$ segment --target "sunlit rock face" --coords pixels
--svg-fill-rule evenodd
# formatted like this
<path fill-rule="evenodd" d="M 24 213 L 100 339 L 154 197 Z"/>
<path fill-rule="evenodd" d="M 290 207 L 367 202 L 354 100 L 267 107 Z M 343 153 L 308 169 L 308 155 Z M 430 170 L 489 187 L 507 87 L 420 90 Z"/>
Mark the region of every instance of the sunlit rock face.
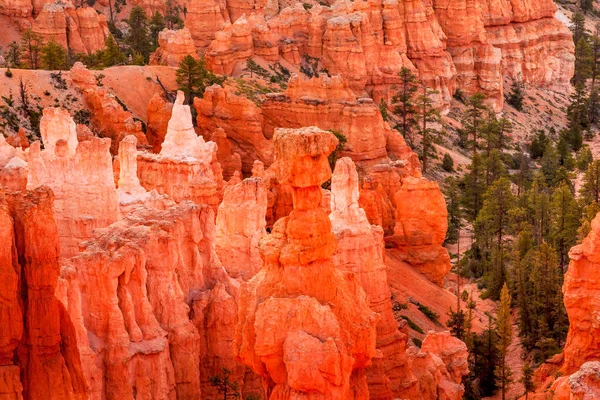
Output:
<path fill-rule="evenodd" d="M 44 109 L 40 127 L 45 147 L 42 151 L 40 141 L 32 143 L 28 151 L 27 158 L 28 169 L 27 188 L 31 190 L 43 186 L 49 187 L 54 194 L 54 211 L 60 239 L 61 256 L 68 257 L 77 254 L 81 241 L 91 238 L 94 229 L 108 226 L 119 218 L 117 192 L 114 183 L 109 139 L 95 137 L 79 143 L 77 139 L 76 127 L 68 111 L 56 108 Z"/>
<path fill-rule="evenodd" d="M 141 185 L 148 190 L 155 190 L 159 193 L 167 195 L 177 202 L 191 200 L 198 204 L 209 204 L 216 210 L 221 198 L 223 184 L 222 171 L 217 159 L 217 150 L 215 142 L 205 142 L 202 136 L 198 136 L 193 128 L 190 106 L 183 104 L 184 98 L 183 93 L 179 91 L 177 99 L 172 109 L 172 114 L 167 127 L 167 131 L 159 154 L 145 152 L 138 154 L 138 167 L 137 172 Z"/>
<path fill-rule="evenodd" d="M 198 57 L 190 31 L 186 28 L 179 30 L 173 30 L 165 29 L 159 33 L 158 38 L 159 48 L 150 56 L 150 65 L 165 65 L 175 67 L 187 56 L 189 55 L 197 59 Z"/>
<path fill-rule="evenodd" d="M 75 8 L 72 2 L 59 0 L 45 4 L 33 24 L 32 31 L 42 36 L 45 41 L 54 41 L 66 49 L 70 49 L 75 53 L 79 53 L 92 54 L 104 48 L 105 40 L 110 34 L 106 18 L 103 14 L 98 14 L 94 8 L 88 6 Z"/>
<path fill-rule="evenodd" d="M 277 399 L 324 398 L 368 398 L 365 369 L 375 354 L 375 344 L 377 315 L 370 310 L 363 289 L 356 278 L 337 269 L 331 260 L 337 245 L 327 214 L 320 206 L 321 194 L 320 184 L 329 178 L 331 173 L 326 156 L 335 148 L 337 141 L 333 135 L 316 128 L 294 129 L 278 129 L 274 136 L 277 178 L 292 187 L 294 195 L 294 211 L 276 223 L 271 234 L 261 240 L 259 247 L 264 263 L 263 269 L 243 287 L 240 297 L 240 319 L 236 328 L 234 347 L 240 359 L 263 377 L 273 389 L 270 397 Z"/>

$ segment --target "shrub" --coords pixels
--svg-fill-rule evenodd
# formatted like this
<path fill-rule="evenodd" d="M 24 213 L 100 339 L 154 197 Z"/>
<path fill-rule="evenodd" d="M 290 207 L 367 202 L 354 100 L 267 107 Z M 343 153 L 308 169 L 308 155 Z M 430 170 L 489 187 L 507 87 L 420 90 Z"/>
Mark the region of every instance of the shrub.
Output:
<path fill-rule="evenodd" d="M 446 153 L 443 158 L 442 163 L 442 169 L 447 172 L 453 172 L 454 170 L 454 163 L 452 157 L 447 153 Z"/>
<path fill-rule="evenodd" d="M 406 316 L 401 316 L 401 318 L 405 320 L 408 324 L 409 327 L 413 330 L 421 334 L 424 334 L 424 331 L 415 323 L 408 317 Z"/>
<path fill-rule="evenodd" d="M 11 70 L 9 69 L 11 68 L 7 68 L 5 72 L 5 76 L 9 78 L 12 78 L 13 74 Z"/>
<path fill-rule="evenodd" d="M 438 322 L 439 315 L 432 310 L 426 306 L 422 304 L 419 304 L 418 308 L 426 317 L 435 322 Z"/>

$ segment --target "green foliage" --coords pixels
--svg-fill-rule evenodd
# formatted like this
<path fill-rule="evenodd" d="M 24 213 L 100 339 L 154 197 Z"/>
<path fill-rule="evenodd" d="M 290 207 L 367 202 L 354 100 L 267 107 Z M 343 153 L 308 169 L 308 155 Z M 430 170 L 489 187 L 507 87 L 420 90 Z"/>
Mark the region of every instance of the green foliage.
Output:
<path fill-rule="evenodd" d="M 549 140 L 546 134 L 543 130 L 539 130 L 535 135 L 533 139 L 529 145 L 529 150 L 531 158 L 536 159 L 541 158 L 544 154 L 546 147 L 549 143 Z"/>
<path fill-rule="evenodd" d="M 523 365 L 522 370 L 522 376 L 519 381 L 523 384 L 523 387 L 525 391 L 524 395 L 526 396 L 526 400 L 528 399 L 528 393 L 532 392 L 535 388 L 533 377 L 534 377 L 534 370 L 528 362 Z"/>
<path fill-rule="evenodd" d="M 334 170 L 340 152 L 344 150 L 347 142 L 347 137 L 340 131 L 334 129 L 330 129 L 329 132 L 333 134 L 338 140 L 338 143 L 336 147 L 333 151 L 328 157 L 329 164 L 332 171 Z M 321 186 L 324 188 L 329 190 L 331 183 L 331 179 L 330 179 Z"/>
<path fill-rule="evenodd" d="M 579 12 L 574 12 L 571 18 L 571 24 L 570 29 L 573 35 L 573 42 L 577 44 L 581 38 L 584 38 L 586 34 L 585 25 L 585 16 Z"/>
<path fill-rule="evenodd" d="M 62 71 L 58 72 L 54 72 L 50 74 L 50 78 L 55 89 L 62 90 L 66 90 L 67 88 L 67 84 L 66 80 L 62 77 Z"/>
<path fill-rule="evenodd" d="M 184 26 L 184 22 L 180 15 L 182 10 L 181 6 L 177 4 L 174 0 L 167 0 L 166 5 L 165 24 L 168 29 L 182 29 Z"/>
<path fill-rule="evenodd" d="M 210 377 L 209 380 L 212 386 L 217 388 L 218 392 L 223 394 L 223 400 L 227 400 L 229 398 L 240 398 L 239 390 L 240 392 L 239 384 L 230 380 L 231 371 L 225 368 L 222 368 L 222 372 L 221 374 Z"/>
<path fill-rule="evenodd" d="M 414 146 L 415 140 L 414 135 L 417 125 L 417 116 L 418 110 L 414 99 L 419 89 L 419 83 L 417 78 L 410 69 L 403 67 L 398 74 L 400 82 L 396 92 L 392 97 L 391 106 L 391 112 L 394 116 L 394 128 L 401 133 L 409 146 Z"/>
<path fill-rule="evenodd" d="M 416 338 L 412 338 L 412 341 L 415 346 L 419 348 L 423 347 L 422 346 L 422 341 L 420 339 Z"/>
<path fill-rule="evenodd" d="M 126 61 L 126 57 L 121 51 L 116 41 L 112 35 L 108 35 L 105 40 L 105 47 L 102 53 L 101 59 L 103 67 L 108 67 L 124 63 Z"/>
<path fill-rule="evenodd" d="M 132 54 L 136 52 L 142 55 L 145 61 L 147 61 L 152 50 L 152 42 L 150 37 L 149 24 L 148 18 L 144 10 L 141 6 L 134 6 L 131 11 L 127 22 L 129 26 L 129 31 L 127 36 L 125 39 L 131 50 Z"/>
<path fill-rule="evenodd" d="M 426 306 L 422 304 L 419 304 L 418 307 L 419 311 L 420 311 L 429 319 L 434 322 L 438 322 L 439 316 L 438 314 Z"/>
<path fill-rule="evenodd" d="M 303 3 L 303 6 L 305 10 L 309 10 L 313 8 L 313 5 L 309 3 Z"/>
<path fill-rule="evenodd" d="M 498 348 L 499 361 L 494 371 L 497 384 L 500 388 L 502 393 L 502 399 L 505 399 L 506 390 L 512 381 L 512 373 L 507 360 L 510 345 L 512 340 L 511 299 L 506 282 L 501 289 L 500 300 L 498 307 L 496 323 L 498 335 L 497 350 Z"/>
<path fill-rule="evenodd" d="M 22 55 L 25 60 L 26 67 L 30 69 L 38 69 L 40 65 L 40 53 L 43 43 L 43 37 L 40 35 L 32 31 L 32 29 L 26 29 L 21 36 L 20 47 Z"/>
<path fill-rule="evenodd" d="M 13 74 L 11 70 L 9 69 L 11 68 L 7 68 L 5 71 L 5 76 L 8 78 L 12 78 Z"/>
<path fill-rule="evenodd" d="M 467 320 L 467 313 L 462 309 L 455 313 L 451 308 L 448 313 L 448 319 L 446 325 L 450 330 L 451 334 L 461 340 L 465 340 Z"/>
<path fill-rule="evenodd" d="M 461 222 L 463 214 L 460 205 L 460 188 L 457 179 L 453 177 L 448 177 L 445 181 L 444 192 L 447 207 L 448 217 L 448 226 L 446 238 L 446 242 L 455 243 L 458 239 L 459 231 L 462 226 L 462 222 Z"/>
<path fill-rule="evenodd" d="M 402 315 L 401 318 L 405 320 L 407 323 L 410 329 L 411 329 L 421 334 L 424 334 L 424 331 L 415 323 L 407 316 Z"/>
<path fill-rule="evenodd" d="M 40 51 L 40 58 L 44 69 L 51 70 L 62 70 L 67 69 L 67 51 L 59 44 L 53 40 L 51 40 L 43 46 Z"/>
<path fill-rule="evenodd" d="M 5 57 L 8 67 L 16 68 L 20 68 L 21 64 L 21 57 L 22 53 L 21 48 L 17 42 L 13 42 L 8 46 Z"/>
<path fill-rule="evenodd" d="M 151 51 L 153 51 L 159 47 L 158 38 L 160 32 L 166 27 L 165 20 L 163 16 L 160 12 L 156 11 L 152 16 L 149 22 L 149 34 L 151 42 Z"/>
<path fill-rule="evenodd" d="M 250 72 L 252 78 L 254 74 L 255 74 L 265 79 L 269 79 L 270 75 L 268 71 L 264 68 L 258 64 L 250 57 L 246 60 L 246 66 L 245 70 Z"/>
<path fill-rule="evenodd" d="M 523 102 L 525 95 L 523 89 L 523 85 L 520 81 L 516 80 L 512 84 L 511 91 L 505 98 L 507 103 L 514 107 L 518 111 L 523 111 Z"/>
<path fill-rule="evenodd" d="M 206 88 L 214 84 L 221 84 L 225 80 L 217 76 L 211 71 L 207 70 L 204 59 L 195 60 L 191 55 L 187 55 L 181 62 L 176 72 L 177 79 L 176 80 L 180 90 L 184 92 L 188 104 L 192 104 L 193 97 L 203 97 Z"/>
<path fill-rule="evenodd" d="M 585 15 L 586 14 L 589 12 L 593 11 L 594 0 L 579 0 L 579 6 Z"/>

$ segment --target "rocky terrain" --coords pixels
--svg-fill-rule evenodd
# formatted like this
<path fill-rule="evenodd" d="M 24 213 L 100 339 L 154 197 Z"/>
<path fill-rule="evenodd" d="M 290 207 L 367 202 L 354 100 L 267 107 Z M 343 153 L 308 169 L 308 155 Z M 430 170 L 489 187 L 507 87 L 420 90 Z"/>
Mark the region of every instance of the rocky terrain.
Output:
<path fill-rule="evenodd" d="M 120 65 L 98 70 L 77 62 L 64 72 L 13 68 L 0 70 L 0 273 L 0 400 L 85 399 L 217 399 L 233 395 L 246 399 L 462 399 L 469 370 L 468 345 L 448 332 L 449 308 L 468 303 L 456 297 L 456 275 L 450 273 L 456 252 L 445 247 L 449 213 L 439 184 L 447 174 L 437 169 L 424 175 L 419 156 L 386 119 L 379 104 L 392 100 L 402 66 L 414 72 L 433 92 L 433 104 L 443 115 L 442 124 L 456 134 L 465 105 L 457 98 L 483 92 L 490 110 L 503 113 L 515 126 L 510 142 L 522 141 L 541 124 L 563 128 L 576 50 L 562 13 L 551 0 L 239 1 L 194 0 L 174 3 L 185 9 L 182 29 L 162 29 L 146 66 Z M 537 370 L 535 399 L 591 399 L 600 396 L 600 374 L 595 273 L 600 222 L 597 217 L 586 240 L 572 249 L 562 291 L 570 326 L 564 350 Z M 80 4 L 63 1 L 0 0 L 0 40 L 5 64 L 8 46 L 29 31 L 85 57 L 104 49 L 113 23 L 120 26 L 135 4 L 149 13 L 167 13 L 172 2 L 138 0 L 117 9 L 111 0 Z M 188 102 L 177 81 L 176 68 L 188 56 L 205 62 L 208 70 L 227 78 Z M 482 333 L 497 307 L 468 280 L 462 285 L 477 302 L 470 330 Z M 526 84 L 525 113 L 505 104 L 505 90 L 515 81 Z M 469 157 L 449 139 L 437 145 L 439 154 L 451 154 L 458 172 L 465 172 Z M 252 61 L 260 73 L 249 70 Z"/>

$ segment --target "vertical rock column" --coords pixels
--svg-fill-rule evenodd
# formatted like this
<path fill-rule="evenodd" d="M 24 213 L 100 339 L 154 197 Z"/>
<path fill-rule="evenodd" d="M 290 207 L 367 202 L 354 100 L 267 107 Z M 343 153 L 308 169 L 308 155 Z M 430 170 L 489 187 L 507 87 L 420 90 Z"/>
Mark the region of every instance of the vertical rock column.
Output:
<path fill-rule="evenodd" d="M 370 225 L 365 212 L 358 204 L 359 197 L 358 176 L 355 166 L 351 159 L 344 157 L 337 161 L 331 184 L 331 213 L 329 217 L 332 223 L 332 227 L 338 241 L 338 247 L 333 259 L 336 266 L 343 271 L 347 271 L 357 275 L 365 292 L 371 309 L 380 314 L 381 318 L 377 324 L 377 347 L 381 352 L 381 356 L 373 360 L 373 365 L 367 369 L 370 399 L 387 399 L 394 398 L 403 378 L 409 375 L 405 350 L 407 339 L 406 335 L 400 332 L 392 311 L 391 293 L 388 285 L 386 267 L 384 261 L 384 247 L 383 230 L 380 226 Z"/>
<path fill-rule="evenodd" d="M 332 134 L 313 127 L 299 129 L 276 129 L 274 137 L 276 160 L 275 170 L 280 181 L 292 186 L 294 209 L 289 216 L 277 220 L 270 235 L 264 237 L 259 244 L 259 250 L 264 263 L 262 270 L 241 289 L 239 316 L 234 342 L 234 348 L 239 358 L 262 376 L 271 393 L 270 399 L 367 399 L 369 395 L 366 383 L 365 370 L 375 353 L 375 327 L 378 317 L 370 309 L 364 292 L 356 276 L 338 270 L 332 261 L 337 245 L 327 213 L 320 207 L 322 193 L 320 185 L 332 176 L 327 157 L 338 143 Z"/>

